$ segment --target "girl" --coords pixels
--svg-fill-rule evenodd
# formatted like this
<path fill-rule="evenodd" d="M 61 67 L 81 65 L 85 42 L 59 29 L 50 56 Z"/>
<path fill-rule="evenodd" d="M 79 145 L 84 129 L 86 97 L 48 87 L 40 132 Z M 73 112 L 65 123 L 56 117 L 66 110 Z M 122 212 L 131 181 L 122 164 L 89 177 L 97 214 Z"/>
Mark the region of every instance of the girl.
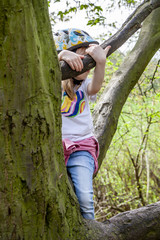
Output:
<path fill-rule="evenodd" d="M 69 79 L 62 82 L 62 94 L 63 96 L 61 109 L 62 117 L 62 136 L 66 167 L 67 165 L 67 170 L 72 180 L 75 190 L 75 192 L 79 202 L 82 215 L 85 219 L 94 219 L 93 187 L 92 184 L 93 173 L 97 171 L 98 167 L 97 159 L 98 157 L 98 143 L 93 134 L 93 125 L 89 105 L 89 100 L 94 101 L 96 98 L 96 94 L 101 88 L 105 72 L 106 56 L 110 48 L 110 46 L 103 50 L 98 44 L 98 42 L 93 39 L 84 31 L 77 29 L 66 29 L 57 32 L 54 37 L 58 54 L 59 61 L 62 60 L 66 61 L 72 69 L 80 72 L 83 68 L 83 59 L 85 54 L 89 54 L 94 59 L 96 63 L 92 80 L 87 79 L 89 71 L 81 74 L 74 78 Z"/>

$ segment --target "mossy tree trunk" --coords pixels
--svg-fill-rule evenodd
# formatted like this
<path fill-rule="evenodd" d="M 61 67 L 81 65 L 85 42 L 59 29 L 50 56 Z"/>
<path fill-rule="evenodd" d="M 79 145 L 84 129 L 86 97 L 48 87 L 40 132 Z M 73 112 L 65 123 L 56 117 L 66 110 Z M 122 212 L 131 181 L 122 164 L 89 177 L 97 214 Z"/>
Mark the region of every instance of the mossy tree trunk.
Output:
<path fill-rule="evenodd" d="M 48 14 L 47 0 L 14 0 L 10 1 L 6 0 L 2 0 L 0 7 L 0 167 L 1 171 L 0 178 L 0 239 L 5 240 L 33 240 L 79 240 L 119 239 L 119 233 L 118 229 L 122 229 L 117 224 L 117 220 L 112 220 L 106 225 L 94 222 L 84 221 L 80 215 L 79 208 L 76 198 L 68 182 L 63 157 L 63 153 L 61 141 L 61 125 L 60 110 L 61 88 L 60 84 L 61 74 L 59 69 L 57 57 L 52 37 Z M 149 208 L 155 211 L 155 217 L 157 226 L 153 220 L 153 228 L 155 232 L 155 225 L 159 230 L 159 204 Z M 145 214 L 139 218 L 145 222 Z"/>
<path fill-rule="evenodd" d="M 35 0 L 31 1 L 27 0 L 11 0 L 13 1 L 4 0 L 1 2 L 0 17 L 0 114 L 0 167 L 1 171 L 0 176 L 0 239 L 32 239 L 36 240 L 41 239 L 57 239 L 64 234 L 66 237 L 72 227 L 72 216 L 78 218 L 79 211 L 75 197 L 72 191 L 69 191 L 69 187 L 66 183 L 66 172 L 63 160 L 63 154 L 61 142 L 61 122 L 60 107 L 61 85 L 60 87 L 61 74 L 58 65 L 57 55 L 54 47 L 51 29 L 49 22 L 47 0 Z"/>

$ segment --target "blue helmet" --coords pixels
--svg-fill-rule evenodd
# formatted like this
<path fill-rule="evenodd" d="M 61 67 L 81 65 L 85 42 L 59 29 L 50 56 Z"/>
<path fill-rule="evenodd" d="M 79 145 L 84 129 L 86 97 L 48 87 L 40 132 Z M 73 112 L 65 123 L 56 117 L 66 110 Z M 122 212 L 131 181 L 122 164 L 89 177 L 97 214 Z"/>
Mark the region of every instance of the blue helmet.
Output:
<path fill-rule="evenodd" d="M 92 38 L 88 33 L 82 30 L 74 28 L 70 28 L 66 29 L 57 31 L 54 35 L 55 44 L 56 46 L 57 52 L 59 52 L 63 50 L 73 50 L 82 47 L 89 47 L 87 46 L 91 43 L 100 44 Z"/>

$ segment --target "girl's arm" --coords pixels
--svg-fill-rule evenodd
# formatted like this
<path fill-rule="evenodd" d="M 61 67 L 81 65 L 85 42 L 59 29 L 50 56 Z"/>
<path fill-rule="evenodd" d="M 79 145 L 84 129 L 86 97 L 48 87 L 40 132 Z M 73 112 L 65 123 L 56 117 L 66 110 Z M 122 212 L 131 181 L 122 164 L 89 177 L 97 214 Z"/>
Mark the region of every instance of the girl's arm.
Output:
<path fill-rule="evenodd" d="M 73 70 L 80 71 L 83 69 L 83 64 L 82 60 L 84 57 L 84 55 L 79 55 L 71 51 L 67 50 L 63 50 L 58 54 L 58 58 L 60 62 L 62 60 L 66 61 Z"/>
<path fill-rule="evenodd" d="M 99 45 L 91 44 L 90 43 L 90 47 L 86 49 L 86 53 L 87 53 L 95 60 L 96 64 L 96 66 L 94 70 L 94 73 L 92 81 L 88 84 L 88 90 L 87 88 L 88 94 L 89 95 L 93 95 L 97 93 L 100 89 L 102 85 L 104 79 L 105 71 L 106 57 L 108 52 L 111 47 L 112 46 L 108 46 L 104 49 L 102 49 Z"/>

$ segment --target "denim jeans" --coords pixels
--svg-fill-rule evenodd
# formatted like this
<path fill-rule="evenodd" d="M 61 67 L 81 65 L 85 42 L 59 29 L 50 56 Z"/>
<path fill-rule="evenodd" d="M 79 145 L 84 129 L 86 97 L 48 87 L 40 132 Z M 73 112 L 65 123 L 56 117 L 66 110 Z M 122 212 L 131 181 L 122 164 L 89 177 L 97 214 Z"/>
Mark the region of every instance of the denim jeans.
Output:
<path fill-rule="evenodd" d="M 75 190 L 76 195 L 78 199 L 82 216 L 86 219 L 94 219 L 94 212 L 93 191 L 93 186 L 92 181 L 94 170 L 94 160 L 91 154 L 87 151 L 78 151 L 71 154 L 67 163 L 67 170 L 72 180 Z"/>

